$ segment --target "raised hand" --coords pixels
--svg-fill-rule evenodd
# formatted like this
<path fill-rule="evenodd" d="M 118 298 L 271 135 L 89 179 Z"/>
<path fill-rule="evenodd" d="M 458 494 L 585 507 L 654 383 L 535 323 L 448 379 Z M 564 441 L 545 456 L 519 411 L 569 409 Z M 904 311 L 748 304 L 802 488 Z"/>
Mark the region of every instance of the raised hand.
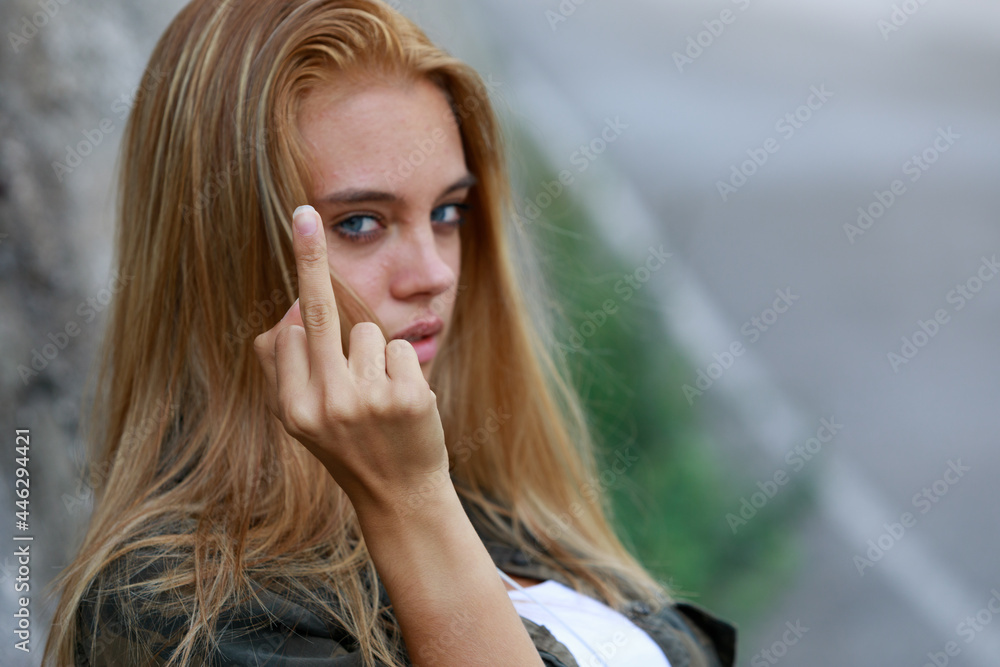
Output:
<path fill-rule="evenodd" d="M 443 667 L 495 664 L 495 656 L 504 655 L 504 665 L 543 665 L 497 574 L 495 566 L 464 510 L 448 473 L 448 458 L 435 396 L 423 376 L 415 350 L 409 342 L 397 339 L 386 342 L 379 328 L 372 322 L 357 323 L 351 331 L 349 360 L 341 345 L 340 323 L 329 271 L 324 231 L 318 214 L 310 207 L 301 207 L 294 212 L 294 244 L 300 296 L 279 323 L 255 339 L 255 348 L 267 378 L 269 405 L 288 431 L 321 461 L 352 500 L 368 550 L 389 595 L 408 650 L 416 666 L 437 665 Z M 441 643 L 443 635 L 456 639 Z"/>
<path fill-rule="evenodd" d="M 436 485 L 450 483 L 447 453 L 435 395 L 424 378 L 415 350 L 407 340 L 386 340 L 375 322 L 358 322 L 350 332 L 350 358 L 345 356 L 341 341 L 341 325 L 330 275 L 325 234 L 319 214 L 310 206 L 301 206 L 293 213 L 294 247 L 300 296 L 277 325 L 254 340 L 254 347 L 266 376 L 269 406 L 289 434 L 309 449 L 324 465 L 361 513 L 368 505 L 385 511 L 401 506 L 413 495 Z"/>

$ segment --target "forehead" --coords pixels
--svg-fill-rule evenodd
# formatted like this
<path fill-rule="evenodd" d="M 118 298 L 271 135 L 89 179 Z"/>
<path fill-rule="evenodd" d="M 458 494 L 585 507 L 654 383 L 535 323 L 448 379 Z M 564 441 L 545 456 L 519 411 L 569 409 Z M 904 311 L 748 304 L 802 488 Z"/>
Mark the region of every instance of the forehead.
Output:
<path fill-rule="evenodd" d="M 444 93 L 431 82 L 423 79 L 415 82 L 383 83 L 347 86 L 323 84 L 308 91 L 302 101 L 297 120 L 299 130 L 311 155 L 319 195 L 342 186 L 387 189 L 388 184 L 399 183 L 398 171 L 413 176 L 404 180 L 412 186 L 450 181 L 466 173 L 465 162 L 458 126 Z"/>

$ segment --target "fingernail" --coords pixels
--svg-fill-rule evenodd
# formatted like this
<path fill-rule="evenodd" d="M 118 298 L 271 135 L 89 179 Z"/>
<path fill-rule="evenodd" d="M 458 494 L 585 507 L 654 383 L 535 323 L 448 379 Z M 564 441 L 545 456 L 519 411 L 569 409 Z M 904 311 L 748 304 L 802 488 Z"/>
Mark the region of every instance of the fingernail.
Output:
<path fill-rule="evenodd" d="M 316 230 L 316 218 L 318 215 L 313 207 L 309 205 L 302 205 L 295 209 L 293 216 L 294 225 L 299 233 L 304 236 L 311 236 Z M 308 214 L 309 210 L 313 214 Z"/>
<path fill-rule="evenodd" d="M 299 303 L 299 299 L 297 298 L 289 309 L 283 317 L 282 321 L 286 320 L 295 310 Z"/>

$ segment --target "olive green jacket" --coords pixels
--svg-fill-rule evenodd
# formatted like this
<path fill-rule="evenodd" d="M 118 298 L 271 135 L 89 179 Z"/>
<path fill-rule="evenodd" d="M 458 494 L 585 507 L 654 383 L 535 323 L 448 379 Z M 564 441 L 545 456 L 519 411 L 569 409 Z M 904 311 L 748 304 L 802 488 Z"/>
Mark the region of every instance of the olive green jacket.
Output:
<path fill-rule="evenodd" d="M 197 657 L 194 665 L 218 667 L 363 667 L 363 662 L 355 641 L 345 630 L 295 601 L 263 588 L 258 591 L 260 599 L 227 616 L 218 633 L 219 646 L 215 654 Z M 169 638 L 185 627 L 183 618 L 143 617 L 140 624 L 126 627 L 114 602 L 103 602 L 99 621 L 95 617 L 93 604 L 84 602 L 79 609 L 78 620 L 81 638 L 76 645 L 77 667 L 158 667 L 164 665 L 174 647 Z M 643 603 L 630 604 L 624 612 L 629 619 L 648 634 L 669 659 L 671 667 L 730 667 L 735 664 L 735 628 L 696 606 L 682 603 L 666 607 L 654 615 Z M 517 547 L 505 544 L 480 532 L 483 542 L 497 567 L 510 574 L 540 580 L 553 579 L 570 587 L 569 582 L 558 572 L 532 560 Z M 546 667 L 580 667 L 563 645 L 545 627 L 521 618 Z M 383 604 L 389 606 L 389 600 L 383 585 L 379 584 Z M 91 638 L 96 624 L 96 641 Z M 473 525 L 480 530 L 472 514 Z M 504 665 L 498 656 L 496 665 Z"/>

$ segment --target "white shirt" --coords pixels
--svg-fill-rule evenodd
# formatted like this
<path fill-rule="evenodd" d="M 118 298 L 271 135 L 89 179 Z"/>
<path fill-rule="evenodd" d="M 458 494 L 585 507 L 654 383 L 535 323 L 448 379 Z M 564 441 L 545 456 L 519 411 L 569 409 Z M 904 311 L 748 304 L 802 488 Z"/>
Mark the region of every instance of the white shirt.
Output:
<path fill-rule="evenodd" d="M 669 662 L 659 647 L 649 636 L 626 617 L 599 601 L 575 591 L 554 580 L 550 580 L 525 588 L 527 595 L 519 590 L 507 590 L 519 615 L 547 628 L 555 638 L 567 648 L 581 667 L 632 667 L 639 665 L 646 667 L 670 667 Z M 543 607 L 531 600 L 528 596 L 540 603 Z"/>

